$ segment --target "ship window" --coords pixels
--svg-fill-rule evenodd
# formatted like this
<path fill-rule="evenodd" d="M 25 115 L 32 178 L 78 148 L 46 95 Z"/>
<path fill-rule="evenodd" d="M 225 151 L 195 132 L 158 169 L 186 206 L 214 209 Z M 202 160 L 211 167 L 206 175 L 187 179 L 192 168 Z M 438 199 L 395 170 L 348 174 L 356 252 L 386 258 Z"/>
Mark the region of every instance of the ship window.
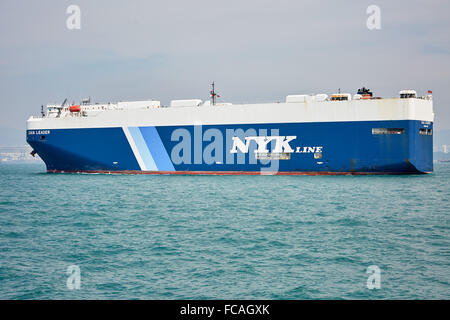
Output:
<path fill-rule="evenodd" d="M 428 134 L 428 130 L 425 128 L 420 128 L 419 130 L 419 134 L 422 135 L 427 135 Z"/>
<path fill-rule="evenodd" d="M 45 135 L 41 135 L 43 136 L 40 136 L 40 140 L 45 140 L 46 139 Z"/>
<path fill-rule="evenodd" d="M 428 129 L 428 135 L 432 135 L 432 129 Z"/>
<path fill-rule="evenodd" d="M 332 96 L 331 99 L 331 101 L 348 101 L 348 97 L 346 96 Z"/>
<path fill-rule="evenodd" d="M 404 134 L 405 130 L 406 129 L 400 128 L 373 128 L 372 130 L 372 134 Z"/>

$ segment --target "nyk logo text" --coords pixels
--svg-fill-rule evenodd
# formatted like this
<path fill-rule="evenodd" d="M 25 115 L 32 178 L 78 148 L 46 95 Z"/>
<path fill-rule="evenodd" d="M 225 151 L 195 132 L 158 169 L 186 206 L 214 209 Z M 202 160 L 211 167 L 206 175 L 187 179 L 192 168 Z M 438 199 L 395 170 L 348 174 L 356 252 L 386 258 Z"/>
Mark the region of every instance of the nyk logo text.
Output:
<path fill-rule="evenodd" d="M 243 153 L 248 153 L 249 146 L 251 141 L 255 141 L 259 147 L 253 152 L 258 153 L 268 153 L 267 145 L 272 141 L 275 141 L 275 146 L 272 152 L 277 153 L 292 153 L 295 151 L 290 147 L 289 142 L 296 139 L 296 136 L 252 136 L 250 137 L 245 137 L 245 143 L 238 137 L 232 137 L 233 145 L 230 153 L 238 153 L 237 148 Z"/>
<path fill-rule="evenodd" d="M 257 148 L 253 151 L 258 154 L 265 153 L 269 153 L 268 147 L 267 147 L 269 143 L 274 142 L 276 146 L 269 152 L 276 153 L 321 153 L 323 148 L 322 146 L 306 147 L 297 147 L 294 151 L 289 143 L 297 138 L 296 136 L 250 136 L 244 138 L 245 143 L 238 137 L 232 137 L 233 143 L 230 153 L 238 153 L 238 149 L 242 153 L 248 153 L 249 147 L 252 141 L 256 142 Z"/>

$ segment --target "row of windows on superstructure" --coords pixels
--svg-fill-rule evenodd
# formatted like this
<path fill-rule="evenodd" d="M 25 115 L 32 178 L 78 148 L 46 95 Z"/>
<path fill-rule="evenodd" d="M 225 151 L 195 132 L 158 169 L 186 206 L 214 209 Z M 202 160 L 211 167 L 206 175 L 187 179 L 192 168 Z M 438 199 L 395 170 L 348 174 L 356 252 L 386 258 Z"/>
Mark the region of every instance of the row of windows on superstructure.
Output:
<path fill-rule="evenodd" d="M 372 130 L 372 134 L 404 134 L 405 130 L 406 129 L 400 128 L 373 128 Z"/>
<path fill-rule="evenodd" d="M 406 133 L 404 128 L 373 128 L 372 130 L 372 134 L 393 134 L 398 135 Z M 419 134 L 422 135 L 432 135 L 432 129 L 422 128 L 419 129 Z"/>

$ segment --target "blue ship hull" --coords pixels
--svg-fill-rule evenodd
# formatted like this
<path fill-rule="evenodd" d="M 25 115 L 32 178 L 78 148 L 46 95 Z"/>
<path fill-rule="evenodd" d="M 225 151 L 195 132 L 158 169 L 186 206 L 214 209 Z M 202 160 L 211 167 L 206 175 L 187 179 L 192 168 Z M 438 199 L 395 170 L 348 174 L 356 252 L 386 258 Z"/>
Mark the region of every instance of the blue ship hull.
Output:
<path fill-rule="evenodd" d="M 255 124 L 192 126 L 128 127 L 128 136 L 123 127 L 105 128 L 27 130 L 27 141 L 43 160 L 49 172 L 103 172 L 144 173 L 259 174 L 264 172 L 276 174 L 403 174 L 428 173 L 433 170 L 433 160 L 432 123 L 415 120 L 400 120 L 398 121 L 372 121 Z M 231 153 L 233 146 L 232 136 L 237 134 L 243 142 L 247 136 L 296 136 L 288 145 L 295 151 L 289 153 L 287 157 L 280 160 L 257 159 L 254 151 L 257 147 L 257 143 L 250 143 L 248 152 Z M 399 129 L 399 132 L 377 134 L 374 129 Z M 267 145 L 269 153 L 275 149 L 275 142 L 271 142 Z"/>

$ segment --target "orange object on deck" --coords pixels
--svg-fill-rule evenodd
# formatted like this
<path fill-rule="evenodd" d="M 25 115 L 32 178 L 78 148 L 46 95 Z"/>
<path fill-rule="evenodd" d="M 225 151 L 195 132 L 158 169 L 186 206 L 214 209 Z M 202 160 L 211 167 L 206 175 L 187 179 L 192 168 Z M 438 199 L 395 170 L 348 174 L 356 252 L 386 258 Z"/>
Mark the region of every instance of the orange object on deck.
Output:
<path fill-rule="evenodd" d="M 70 106 L 69 109 L 70 112 L 80 112 L 81 110 L 80 106 L 78 105 L 72 105 L 74 106 Z"/>

